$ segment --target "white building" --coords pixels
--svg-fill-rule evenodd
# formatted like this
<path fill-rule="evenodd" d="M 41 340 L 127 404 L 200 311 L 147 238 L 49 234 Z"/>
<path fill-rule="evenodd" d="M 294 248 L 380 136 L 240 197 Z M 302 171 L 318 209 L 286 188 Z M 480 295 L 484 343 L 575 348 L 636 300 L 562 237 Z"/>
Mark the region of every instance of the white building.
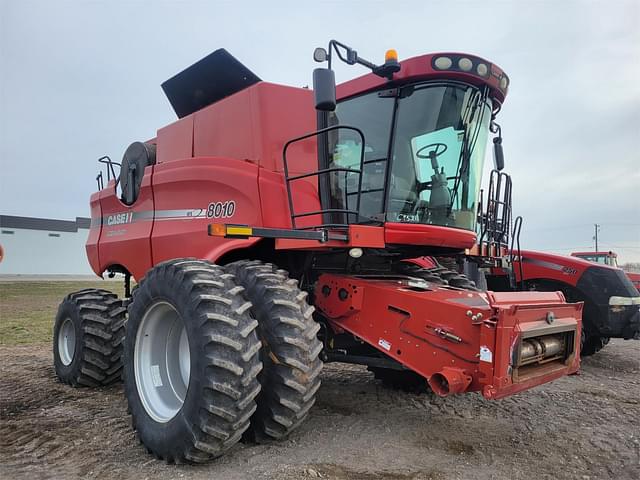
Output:
<path fill-rule="evenodd" d="M 78 217 L 73 221 L 4 215 L 0 215 L 0 244 L 5 254 L 0 264 L 0 274 L 21 274 L 25 275 L 56 274 L 84 275 L 93 274 L 86 257 L 85 244 L 89 231 L 90 219 Z"/>

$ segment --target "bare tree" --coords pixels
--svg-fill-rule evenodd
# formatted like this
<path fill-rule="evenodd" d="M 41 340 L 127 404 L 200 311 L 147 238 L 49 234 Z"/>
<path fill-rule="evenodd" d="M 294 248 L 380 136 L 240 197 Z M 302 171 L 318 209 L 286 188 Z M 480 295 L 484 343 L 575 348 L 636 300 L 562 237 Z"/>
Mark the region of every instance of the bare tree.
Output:
<path fill-rule="evenodd" d="M 628 262 L 621 265 L 621 268 L 626 271 L 635 272 L 639 272 L 640 274 L 640 262 Z"/>

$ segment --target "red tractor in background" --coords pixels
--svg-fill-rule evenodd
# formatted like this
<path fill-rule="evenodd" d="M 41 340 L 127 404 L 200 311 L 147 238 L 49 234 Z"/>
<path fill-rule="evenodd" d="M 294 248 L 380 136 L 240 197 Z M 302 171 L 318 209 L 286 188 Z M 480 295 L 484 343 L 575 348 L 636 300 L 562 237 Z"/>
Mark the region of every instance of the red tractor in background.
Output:
<path fill-rule="evenodd" d="M 600 252 L 575 252 L 571 253 L 571 256 L 580 258 L 595 263 L 607 265 L 612 267 L 619 268 L 617 260 L 617 253 L 610 251 L 604 251 Z M 627 275 L 636 288 L 640 290 L 640 273 L 632 272 L 625 270 L 626 275 Z"/>
<path fill-rule="evenodd" d="M 487 198 L 479 216 L 479 243 L 468 254 L 442 258 L 419 258 L 411 261 L 420 268 L 429 269 L 442 269 L 447 265 L 450 276 L 463 273 L 481 289 L 496 291 L 561 291 L 569 302 L 584 302 L 581 354 L 585 356 L 595 354 L 608 343 L 610 338 L 640 339 L 640 294 L 632 282 L 629 274 L 610 262 L 613 258 L 610 252 L 594 265 L 594 253 L 576 254 L 568 256 L 528 250 L 521 250 L 519 238 L 522 221 L 520 216 L 512 223 L 512 180 L 506 173 L 493 170 L 491 175 Z"/>
<path fill-rule="evenodd" d="M 519 291 L 562 291 L 568 301 L 584 301 L 582 345 L 581 350 L 583 356 L 595 354 L 608 343 L 610 338 L 640 339 L 640 294 L 624 271 L 619 268 L 606 265 L 595 265 L 591 262 L 575 257 L 535 251 L 522 250 L 515 258 L 513 264 L 514 281 Z M 504 273 L 497 269 L 487 279 L 488 286 L 499 291 L 507 290 Z"/>
<path fill-rule="evenodd" d="M 106 187 L 102 173 L 97 177 L 99 190 L 91 196 L 91 228 L 87 244 L 88 259 L 96 274 L 124 274 L 125 300 L 103 290 L 85 290 L 68 295 L 59 308 L 54 330 L 54 363 L 59 379 L 72 385 L 103 385 L 122 377 L 133 425 L 148 451 L 170 462 L 202 462 L 222 454 L 244 436 L 258 441 L 284 438 L 304 420 L 315 401 L 323 361 L 364 364 L 380 376 L 417 375 L 440 396 L 477 391 L 489 399 L 499 399 L 578 371 L 582 304 L 567 303 L 560 292 L 479 292 L 464 275 L 417 269 L 404 260 L 421 255 L 460 255 L 476 243 L 477 202 L 487 139 L 507 92 L 509 79 L 500 68 L 478 57 L 457 53 L 429 54 L 398 62 L 395 51 L 388 51 L 384 64 L 374 65 L 340 42 L 330 41 L 328 49 L 315 49 L 314 60 L 329 64 L 314 71 L 314 90 L 265 83 L 222 48 L 162 84 L 179 120 L 158 130 L 156 138 L 132 144 L 125 152 L 118 176 L 109 157 L 100 160 L 107 165 Z M 331 63 L 337 59 L 371 69 L 371 73 L 336 86 Z"/>

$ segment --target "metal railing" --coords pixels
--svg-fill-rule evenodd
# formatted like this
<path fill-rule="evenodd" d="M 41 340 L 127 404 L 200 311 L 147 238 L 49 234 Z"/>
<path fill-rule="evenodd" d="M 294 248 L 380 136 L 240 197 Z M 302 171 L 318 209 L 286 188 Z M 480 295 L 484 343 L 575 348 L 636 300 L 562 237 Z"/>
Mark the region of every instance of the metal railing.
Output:
<path fill-rule="evenodd" d="M 481 207 L 480 220 L 481 230 L 479 242 L 480 254 L 490 256 L 497 249 L 509 246 L 509 242 L 511 230 L 512 212 L 512 182 L 511 178 L 508 174 L 493 169 L 491 172 L 486 204 L 483 212 Z"/>
<path fill-rule="evenodd" d="M 355 216 L 355 223 L 359 218 L 362 183 L 362 174 L 364 166 L 364 149 L 365 141 L 363 132 L 356 127 L 337 125 L 318 130 L 314 132 L 289 140 L 283 148 L 283 163 L 288 202 L 291 216 L 292 229 L 343 228 L 348 228 L 351 218 Z M 360 164 L 359 169 L 343 167 L 330 167 L 321 169 L 308 173 L 290 176 L 287 152 L 291 145 L 315 136 L 320 136 L 339 129 L 351 130 L 359 135 L 361 141 Z M 291 184 L 292 182 L 313 177 L 323 178 L 322 176 L 331 175 L 340 172 L 345 172 L 344 208 L 326 208 L 322 203 L 320 192 L 321 185 L 318 186 L 318 196 L 321 206 L 320 210 L 307 211 L 298 213 L 295 207 Z M 298 228 L 296 219 L 320 215 L 324 221 L 316 225 Z M 347 178 L 348 173 L 358 174 L 357 191 L 349 193 Z M 357 195 L 355 210 L 349 208 L 348 196 Z M 326 222 L 325 218 L 333 218 L 338 215 L 344 217 L 346 222 L 332 221 Z"/>
<path fill-rule="evenodd" d="M 112 178 L 116 180 L 116 186 L 120 178 L 115 174 L 114 165 L 121 168 L 121 164 L 116 162 L 112 161 L 109 156 L 103 156 L 98 159 L 98 162 L 107 165 L 107 184 Z M 103 172 L 100 170 L 96 178 L 98 190 L 102 190 L 104 187 L 104 181 Z"/>
<path fill-rule="evenodd" d="M 509 255 L 509 261 L 512 266 L 514 265 L 514 261 L 518 260 L 518 269 L 520 276 L 520 288 L 522 291 L 524 284 L 524 278 L 521 252 L 520 239 L 520 235 L 522 226 L 523 218 L 522 216 L 517 216 L 514 222 L 512 232 L 511 245 Z M 515 277 L 513 280 L 514 284 L 518 283 Z"/>

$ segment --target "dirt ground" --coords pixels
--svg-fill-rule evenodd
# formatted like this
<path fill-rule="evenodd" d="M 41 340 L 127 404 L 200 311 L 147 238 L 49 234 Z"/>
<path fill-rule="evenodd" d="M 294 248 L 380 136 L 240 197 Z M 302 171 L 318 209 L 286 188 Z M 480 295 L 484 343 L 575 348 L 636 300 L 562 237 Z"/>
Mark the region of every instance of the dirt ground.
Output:
<path fill-rule="evenodd" d="M 121 385 L 102 389 L 73 389 L 55 381 L 49 344 L 10 346 L 0 346 L 0 478 L 53 478 L 246 479 L 261 478 L 294 479 L 304 478 L 400 480 L 413 479 L 565 479 L 640 478 L 640 342 L 616 340 L 598 354 L 585 360 L 580 374 L 501 401 L 488 401 L 476 394 L 447 398 L 397 392 L 384 387 L 363 368 L 333 364 L 325 366 L 322 388 L 308 421 L 286 441 L 267 445 L 238 445 L 227 455 L 205 466 L 169 466 L 150 457 L 132 432 Z"/>

